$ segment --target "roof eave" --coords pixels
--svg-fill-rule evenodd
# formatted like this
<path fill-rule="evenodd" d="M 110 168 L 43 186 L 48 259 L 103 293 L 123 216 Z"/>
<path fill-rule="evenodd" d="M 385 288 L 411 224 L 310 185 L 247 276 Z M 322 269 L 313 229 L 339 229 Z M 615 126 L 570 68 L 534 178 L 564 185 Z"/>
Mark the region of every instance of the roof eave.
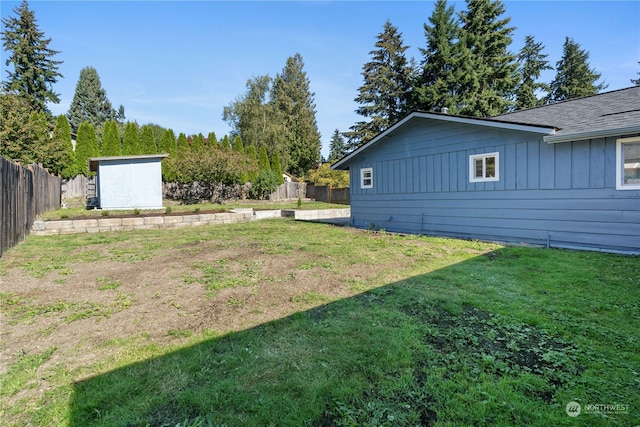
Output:
<path fill-rule="evenodd" d="M 605 137 L 626 135 L 636 133 L 640 133 L 640 125 L 634 125 L 625 127 L 612 129 L 607 129 L 587 132 L 555 135 L 548 135 L 543 137 L 544 141 L 550 144 L 560 143 Z"/>
<path fill-rule="evenodd" d="M 330 168 L 334 170 L 347 170 L 346 166 L 350 160 L 394 131 L 413 118 L 423 118 L 457 123 L 470 124 L 512 130 L 537 133 L 545 135 L 555 134 L 557 128 L 550 126 L 533 125 L 490 119 L 492 118 L 479 118 L 464 116 L 460 116 L 437 113 L 419 112 L 412 112 L 386 130 L 379 134 L 368 142 L 364 144 L 335 163 Z"/>

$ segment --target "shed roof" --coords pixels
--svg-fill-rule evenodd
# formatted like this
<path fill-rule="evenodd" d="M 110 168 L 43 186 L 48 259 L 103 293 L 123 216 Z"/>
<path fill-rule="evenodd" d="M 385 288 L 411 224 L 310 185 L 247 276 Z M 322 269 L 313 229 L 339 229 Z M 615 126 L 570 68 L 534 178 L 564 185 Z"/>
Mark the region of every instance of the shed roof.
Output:
<path fill-rule="evenodd" d="M 89 170 L 92 172 L 96 172 L 98 168 L 98 164 L 103 161 L 133 160 L 154 159 L 160 159 L 165 158 L 169 156 L 166 152 L 161 154 L 134 155 L 115 156 L 95 157 L 89 158 Z"/>

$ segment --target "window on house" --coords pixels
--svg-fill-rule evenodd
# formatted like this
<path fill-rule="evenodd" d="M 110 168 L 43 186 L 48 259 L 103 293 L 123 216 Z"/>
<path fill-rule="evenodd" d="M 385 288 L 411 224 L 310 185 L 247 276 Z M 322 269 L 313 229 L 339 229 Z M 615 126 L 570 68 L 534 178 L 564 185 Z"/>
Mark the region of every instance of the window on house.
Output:
<path fill-rule="evenodd" d="M 616 164 L 616 188 L 619 190 L 640 189 L 640 137 L 617 139 L 616 154 L 617 161 Z"/>
<path fill-rule="evenodd" d="M 470 182 L 474 182 L 499 181 L 499 152 L 494 152 L 492 153 L 487 153 L 483 154 L 471 155 L 469 159 L 469 176 Z"/>
<path fill-rule="evenodd" d="M 371 168 L 362 168 L 361 170 L 360 168 L 361 183 L 361 187 L 362 189 L 373 188 L 373 169 Z"/>

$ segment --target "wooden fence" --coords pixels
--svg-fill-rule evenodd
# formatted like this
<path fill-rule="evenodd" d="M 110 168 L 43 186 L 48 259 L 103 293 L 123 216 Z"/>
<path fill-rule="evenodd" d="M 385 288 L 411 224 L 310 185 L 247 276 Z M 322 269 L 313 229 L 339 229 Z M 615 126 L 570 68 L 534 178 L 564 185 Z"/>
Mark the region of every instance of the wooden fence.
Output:
<path fill-rule="evenodd" d="M 308 198 L 332 204 L 339 204 L 350 205 L 349 188 L 333 188 L 330 186 L 317 186 L 312 184 L 308 184 L 306 193 Z"/>
<path fill-rule="evenodd" d="M 25 238 L 29 233 L 37 215 L 60 207 L 61 199 L 61 179 L 52 175 L 45 169 L 37 165 L 31 165 L 25 168 L 0 156 L 0 257 L 8 249 L 14 246 Z"/>
<path fill-rule="evenodd" d="M 276 191 L 270 195 L 269 200 L 296 200 L 299 198 L 303 199 L 307 197 L 306 192 L 307 184 L 304 182 L 286 182 L 277 187 Z"/>
<path fill-rule="evenodd" d="M 62 180 L 62 194 L 61 196 L 63 200 L 67 199 L 78 198 L 86 199 L 86 193 L 87 185 L 89 180 L 86 176 L 82 175 L 78 175 L 71 179 L 66 179 Z"/>

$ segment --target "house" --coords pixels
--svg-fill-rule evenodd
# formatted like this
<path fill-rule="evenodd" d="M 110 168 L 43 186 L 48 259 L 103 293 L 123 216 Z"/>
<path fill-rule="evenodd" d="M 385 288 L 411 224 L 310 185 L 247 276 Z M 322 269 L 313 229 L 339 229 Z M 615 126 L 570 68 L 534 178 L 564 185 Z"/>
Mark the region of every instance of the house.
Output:
<path fill-rule="evenodd" d="M 153 209 L 162 208 L 162 187 L 161 160 L 169 154 L 155 154 L 151 155 L 136 155 L 89 158 L 89 168 L 91 172 L 97 172 L 96 178 L 95 195 L 97 199 L 97 207 L 104 209 Z"/>
<path fill-rule="evenodd" d="M 580 249 L 640 254 L 640 87 L 633 87 L 488 118 L 479 118 L 415 111 L 335 163 L 332 168 L 350 170 L 351 226 L 363 228 L 383 228 L 389 231 Z"/>

